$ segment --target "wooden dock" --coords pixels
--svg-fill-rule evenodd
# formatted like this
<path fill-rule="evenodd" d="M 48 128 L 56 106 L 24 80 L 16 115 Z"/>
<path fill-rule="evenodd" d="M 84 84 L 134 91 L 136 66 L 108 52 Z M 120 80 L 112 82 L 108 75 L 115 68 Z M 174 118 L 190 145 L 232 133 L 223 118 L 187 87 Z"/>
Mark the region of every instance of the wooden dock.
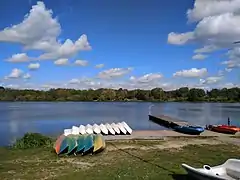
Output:
<path fill-rule="evenodd" d="M 186 121 L 181 120 L 174 118 L 164 115 L 152 116 L 154 115 L 149 115 L 149 120 L 158 124 L 165 127 L 169 128 L 173 128 L 174 126 L 189 125 Z"/>

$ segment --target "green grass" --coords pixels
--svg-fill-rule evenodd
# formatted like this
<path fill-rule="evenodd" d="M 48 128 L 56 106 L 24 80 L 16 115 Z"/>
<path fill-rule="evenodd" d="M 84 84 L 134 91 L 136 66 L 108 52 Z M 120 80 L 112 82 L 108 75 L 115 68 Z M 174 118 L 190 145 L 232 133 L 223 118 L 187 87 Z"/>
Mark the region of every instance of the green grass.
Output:
<path fill-rule="evenodd" d="M 77 180 L 81 179 L 92 180 L 108 180 L 121 179 L 125 180 L 144 179 L 158 180 L 161 179 L 165 180 L 176 179 L 178 180 L 187 179 L 185 172 L 181 167 L 181 163 L 186 163 L 200 168 L 203 164 L 216 165 L 222 163 L 229 158 L 239 157 L 240 151 L 239 146 L 229 144 L 209 145 L 189 145 L 182 148 L 173 148 L 169 149 L 163 148 L 165 146 L 164 142 L 169 144 L 170 140 L 165 141 L 161 140 L 133 140 L 128 141 L 111 141 L 107 142 L 107 147 L 105 151 L 99 154 L 91 156 L 89 155 L 81 157 L 83 156 L 58 157 L 51 148 L 44 146 L 33 148 L 24 149 L 14 148 L 0 148 L 0 175 L 1 179 L 54 179 L 64 180 L 66 179 Z M 171 143 L 179 142 L 181 140 L 176 140 Z M 161 146 L 161 148 L 156 148 Z"/>

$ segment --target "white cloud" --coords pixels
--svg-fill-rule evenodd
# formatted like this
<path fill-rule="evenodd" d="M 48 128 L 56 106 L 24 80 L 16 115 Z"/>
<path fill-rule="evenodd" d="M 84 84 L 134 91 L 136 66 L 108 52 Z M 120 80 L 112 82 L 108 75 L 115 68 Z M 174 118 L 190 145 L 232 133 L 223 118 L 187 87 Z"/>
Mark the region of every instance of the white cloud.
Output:
<path fill-rule="evenodd" d="M 194 36 L 193 32 L 181 33 L 177 33 L 171 32 L 170 34 L 169 32 L 168 39 L 168 43 L 178 45 L 182 45 L 186 43 L 190 40 L 194 38 Z"/>
<path fill-rule="evenodd" d="M 6 61 L 16 63 L 25 62 L 29 61 L 29 58 L 26 53 L 20 53 L 12 55 L 12 57 L 7 59 Z"/>
<path fill-rule="evenodd" d="M 5 77 L 6 79 L 11 78 L 20 78 L 22 76 L 23 72 L 21 69 L 15 68 L 14 68 L 9 75 Z"/>
<path fill-rule="evenodd" d="M 96 68 L 100 68 L 99 69 L 104 67 L 104 64 L 98 64 L 94 67 Z"/>
<path fill-rule="evenodd" d="M 215 84 L 221 81 L 222 79 L 223 81 L 223 77 L 221 76 L 214 76 L 212 77 L 208 77 L 205 79 L 200 79 L 200 84 Z"/>
<path fill-rule="evenodd" d="M 55 61 L 54 62 L 55 65 L 60 65 L 58 66 L 63 65 L 67 65 L 68 63 L 68 59 L 64 58 L 60 59 L 59 59 Z"/>
<path fill-rule="evenodd" d="M 189 22 L 198 22 L 194 30 L 189 32 L 183 32 L 179 33 L 173 32 L 169 33 L 168 38 L 168 42 L 172 44 L 179 45 L 190 43 L 195 43 L 201 45 L 203 47 L 194 51 L 196 53 L 207 53 L 218 50 L 223 49 L 231 49 L 228 54 L 229 60 L 224 62 L 228 69 L 235 68 L 240 68 L 240 56 L 235 56 L 233 59 L 232 54 L 237 54 L 239 50 L 238 44 L 233 43 L 240 40 L 240 30 L 239 26 L 240 20 L 240 0 L 195 0 L 195 3 L 193 9 L 189 9 L 187 12 Z"/>
<path fill-rule="evenodd" d="M 132 68 L 111 68 L 113 69 L 105 70 L 103 71 L 98 74 L 98 77 L 104 79 L 108 79 L 112 78 L 121 77 L 131 72 L 132 70 Z"/>
<path fill-rule="evenodd" d="M 202 77 L 206 75 L 207 73 L 207 69 L 205 68 L 198 69 L 196 68 L 192 68 L 188 70 L 177 71 L 177 72 L 172 75 L 175 77 L 187 77 L 185 78 L 191 77 L 195 78 L 200 77 Z"/>
<path fill-rule="evenodd" d="M 27 79 L 31 78 L 31 75 L 28 73 L 27 73 L 22 76 L 24 77 L 22 78 Z"/>
<path fill-rule="evenodd" d="M 53 14 L 52 10 L 46 9 L 44 2 L 39 1 L 36 5 L 32 6 L 32 8 L 29 13 L 30 14 L 25 15 L 24 20 L 20 23 L 6 28 L 0 32 L 0 42 L 8 42 L 17 43 L 23 45 L 25 50 L 40 50 L 46 53 L 40 55 L 37 59 L 53 59 L 68 58 L 74 55 L 80 51 L 86 50 L 90 50 L 91 48 L 86 35 L 84 33 L 77 41 L 73 42 L 72 40 L 68 39 L 62 44 L 59 42 L 58 38 L 61 32 L 61 26 L 58 21 L 57 18 L 53 18 Z"/>
<path fill-rule="evenodd" d="M 203 47 L 195 50 L 194 53 L 208 53 L 214 51 L 218 49 L 219 48 L 213 45 L 206 45 Z"/>
<path fill-rule="evenodd" d="M 147 83 L 155 81 L 160 79 L 164 76 L 162 74 L 158 73 L 148 73 L 150 74 L 146 74 L 142 76 L 137 78 L 138 77 L 132 76 L 131 75 L 130 80 L 137 83 Z"/>
<path fill-rule="evenodd" d="M 61 32 L 61 27 L 56 18 L 52 18 L 52 12 L 51 10 L 47 10 L 44 3 L 42 2 L 37 2 L 37 5 L 32 6 L 32 9 L 31 9 L 29 14 L 27 14 L 22 22 L 16 25 L 11 26 L 6 28 L 2 31 L 0 31 L 0 41 L 7 42 L 19 43 L 25 46 L 25 48 L 29 49 L 33 49 L 48 50 L 52 48 L 52 45 L 54 45 L 58 44 L 56 40 L 56 36 L 57 38 Z"/>
<path fill-rule="evenodd" d="M 31 70 L 35 70 L 40 68 L 40 64 L 38 63 L 32 63 L 28 65 L 28 68 Z"/>
<path fill-rule="evenodd" d="M 220 15 L 224 13 L 239 12 L 240 8 L 239 9 L 240 0 L 196 0 L 194 4 L 194 8 L 193 9 L 189 9 L 187 12 L 188 19 L 190 22 L 202 20 L 203 18 L 211 16 L 216 16 Z"/>
<path fill-rule="evenodd" d="M 72 78 L 69 82 L 69 84 L 76 84 L 80 83 L 80 80 L 75 78 L 73 80 Z"/>
<path fill-rule="evenodd" d="M 56 45 L 54 50 L 41 55 L 41 56 L 38 57 L 38 59 L 52 59 L 63 58 L 67 58 L 72 56 L 76 54 L 80 51 L 92 50 L 91 49 L 91 47 L 88 41 L 87 36 L 88 35 L 83 34 L 77 41 L 73 42 L 72 40 L 68 39 L 62 44 L 60 44 Z"/>
<path fill-rule="evenodd" d="M 202 60 L 208 57 L 207 55 L 201 54 L 197 54 L 193 56 L 192 59 L 197 60 Z"/>
<path fill-rule="evenodd" d="M 88 61 L 84 60 L 76 60 L 74 64 L 80 66 L 87 66 L 88 65 Z"/>

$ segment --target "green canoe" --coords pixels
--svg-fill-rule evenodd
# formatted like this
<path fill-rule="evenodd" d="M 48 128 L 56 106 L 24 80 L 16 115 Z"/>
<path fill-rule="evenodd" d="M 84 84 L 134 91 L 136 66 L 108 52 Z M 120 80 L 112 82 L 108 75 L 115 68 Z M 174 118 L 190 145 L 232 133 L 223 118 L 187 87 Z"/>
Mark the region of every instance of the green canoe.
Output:
<path fill-rule="evenodd" d="M 89 151 L 93 148 L 93 136 L 94 135 L 90 134 L 86 136 L 85 137 L 84 141 L 85 147 L 83 153 L 85 153 Z"/>
<path fill-rule="evenodd" d="M 68 147 L 67 155 L 68 154 L 69 155 L 73 153 L 74 153 L 74 152 L 78 145 L 77 143 L 78 135 L 69 135 L 67 139 Z"/>
<path fill-rule="evenodd" d="M 87 135 L 80 135 L 77 140 L 77 148 L 75 152 L 75 154 L 77 154 L 83 152 L 85 148 L 85 136 Z"/>

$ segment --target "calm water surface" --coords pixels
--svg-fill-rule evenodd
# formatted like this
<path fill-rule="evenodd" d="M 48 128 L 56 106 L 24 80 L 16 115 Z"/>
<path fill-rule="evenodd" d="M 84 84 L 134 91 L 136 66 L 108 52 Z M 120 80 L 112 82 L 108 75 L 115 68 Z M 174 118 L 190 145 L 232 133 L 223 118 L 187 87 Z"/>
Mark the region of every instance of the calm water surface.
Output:
<path fill-rule="evenodd" d="M 129 103 L 119 102 L 59 102 L 0 102 L 0 146 L 9 144 L 27 132 L 39 132 L 48 135 L 56 135 L 61 133 L 64 128 L 69 128 L 73 125 L 100 123 L 125 121 L 135 130 L 153 130 L 164 129 L 164 128 L 149 121 L 148 120 L 149 107 L 154 104 L 154 105 L 151 109 L 152 114 L 156 115 L 159 114 L 164 114 L 179 118 L 198 125 L 225 123 L 227 122 L 227 117 L 231 117 L 232 124 L 240 126 L 240 104 L 238 103 L 232 104 L 224 103 L 141 103 L 133 102 Z"/>

